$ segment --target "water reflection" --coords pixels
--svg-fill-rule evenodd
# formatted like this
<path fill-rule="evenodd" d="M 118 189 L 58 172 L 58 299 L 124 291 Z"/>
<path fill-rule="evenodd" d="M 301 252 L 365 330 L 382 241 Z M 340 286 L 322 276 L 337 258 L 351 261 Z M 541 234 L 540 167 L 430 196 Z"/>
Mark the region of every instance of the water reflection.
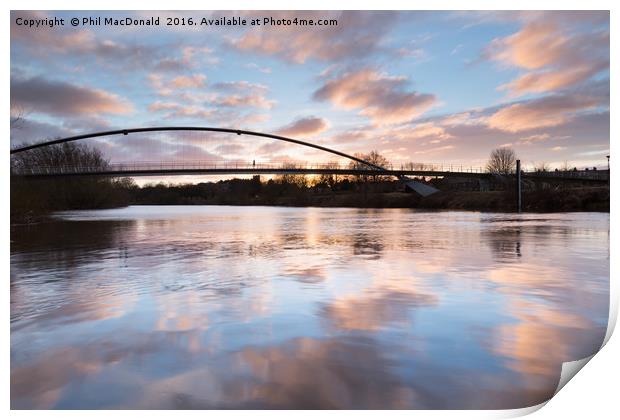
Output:
<path fill-rule="evenodd" d="M 115 210 L 65 213 L 55 222 L 28 227 L 13 227 L 11 233 L 11 403 L 13 408 L 516 408 L 540 403 L 554 394 L 562 362 L 588 356 L 600 346 L 607 324 L 609 275 L 608 244 L 609 217 L 605 214 L 511 215 L 467 213 L 421 213 L 404 210 L 386 210 L 144 206 Z"/>

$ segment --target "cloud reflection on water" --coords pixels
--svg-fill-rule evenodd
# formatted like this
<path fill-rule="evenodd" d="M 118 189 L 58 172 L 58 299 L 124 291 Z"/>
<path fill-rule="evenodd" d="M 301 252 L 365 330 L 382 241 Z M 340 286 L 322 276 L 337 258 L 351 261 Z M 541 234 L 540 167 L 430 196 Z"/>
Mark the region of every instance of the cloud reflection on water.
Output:
<path fill-rule="evenodd" d="M 13 408 L 473 408 L 516 408 L 539 403 L 553 394 L 563 362 L 587 356 L 599 347 L 605 332 L 608 309 L 608 214 L 528 216 L 467 213 L 419 213 L 403 210 L 171 207 L 134 207 L 126 209 L 68 214 L 64 220 L 32 228 L 13 228 L 11 235 L 11 395 Z"/>

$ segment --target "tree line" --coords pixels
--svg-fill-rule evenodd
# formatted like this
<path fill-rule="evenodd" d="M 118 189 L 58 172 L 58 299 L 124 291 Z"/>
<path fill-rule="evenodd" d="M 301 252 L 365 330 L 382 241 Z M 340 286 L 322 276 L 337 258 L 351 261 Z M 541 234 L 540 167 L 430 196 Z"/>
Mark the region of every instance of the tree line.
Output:
<path fill-rule="evenodd" d="M 303 203 L 303 196 L 309 193 L 342 192 L 385 192 L 398 191 L 401 187 L 394 177 L 378 174 L 341 175 L 337 174 L 323 174 L 316 176 L 291 173 L 278 175 L 265 181 L 258 177 L 251 179 L 238 179 L 194 185 L 146 185 L 140 189 L 131 178 L 105 177 L 88 177 L 36 179 L 29 179 L 17 175 L 30 173 L 33 168 L 76 168 L 83 167 L 103 171 L 109 168 L 109 163 L 98 149 L 82 143 L 67 142 L 55 145 L 32 149 L 11 156 L 11 218 L 17 220 L 58 210 L 101 208 L 123 206 L 135 203 L 151 203 L 156 202 L 181 204 L 199 201 L 217 204 L 249 202 L 259 197 L 268 203 L 285 196 L 294 198 L 294 202 Z M 487 172 L 507 175 L 515 172 L 516 155 L 513 149 L 503 147 L 492 151 L 486 166 Z M 376 150 L 365 154 L 355 154 L 358 159 L 369 162 L 372 166 L 356 161 L 350 161 L 348 168 L 358 170 L 373 169 L 377 167 L 392 169 L 390 161 Z M 433 169 L 423 164 L 408 162 L 402 169 L 421 170 Z M 326 168 L 343 168 L 337 161 L 327 163 Z M 289 163 L 284 168 L 298 168 L 297 164 Z M 544 163 L 541 170 L 546 170 Z"/>

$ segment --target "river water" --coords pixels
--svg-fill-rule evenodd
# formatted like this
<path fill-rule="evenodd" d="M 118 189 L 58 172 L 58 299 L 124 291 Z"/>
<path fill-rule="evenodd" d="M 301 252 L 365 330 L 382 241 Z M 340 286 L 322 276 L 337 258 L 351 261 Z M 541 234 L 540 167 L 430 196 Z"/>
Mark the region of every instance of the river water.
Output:
<path fill-rule="evenodd" d="M 401 209 L 299 208 L 203 206 L 134 206 L 121 209 L 59 213 L 53 222 L 11 228 L 11 408 L 390 408 L 453 409 L 520 408 L 540 403 L 554 394 L 563 362 L 586 357 L 599 348 L 605 334 L 609 307 L 609 213 L 501 214 L 466 212 L 423 212 Z"/>

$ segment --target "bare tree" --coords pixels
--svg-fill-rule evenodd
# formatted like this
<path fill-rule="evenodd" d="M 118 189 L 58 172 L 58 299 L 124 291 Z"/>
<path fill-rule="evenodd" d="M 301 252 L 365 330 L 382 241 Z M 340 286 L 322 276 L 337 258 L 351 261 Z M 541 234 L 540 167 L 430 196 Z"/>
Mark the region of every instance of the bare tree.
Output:
<path fill-rule="evenodd" d="M 13 174 L 26 174 L 34 171 L 49 170 L 53 171 L 58 169 L 75 170 L 105 170 L 108 166 L 108 162 L 103 156 L 100 150 L 84 144 L 74 143 L 63 143 L 54 145 L 31 149 L 11 156 L 11 169 Z"/>
<path fill-rule="evenodd" d="M 402 169 L 407 170 L 416 170 L 420 171 L 427 170 L 433 170 L 433 165 L 429 164 L 414 162 L 409 162 L 402 165 Z"/>
<path fill-rule="evenodd" d="M 327 185 L 331 190 L 342 180 L 342 176 L 335 174 L 331 174 L 328 173 L 319 175 L 318 184 L 322 184 Z M 328 162 L 325 166 L 324 164 L 325 169 L 339 169 L 340 167 L 339 163 L 334 161 L 335 162 Z"/>
<path fill-rule="evenodd" d="M 499 148 L 492 151 L 489 159 L 487 165 L 487 171 L 491 173 L 506 175 L 514 173 L 515 169 L 516 161 L 516 155 L 513 149 L 505 147 Z"/>
<path fill-rule="evenodd" d="M 23 108 L 15 105 L 11 105 L 10 110 L 10 130 L 22 128 L 24 123 L 25 113 Z"/>
<path fill-rule="evenodd" d="M 549 172 L 550 170 L 550 166 L 547 162 L 543 161 L 534 164 L 534 170 L 537 172 Z"/>
<path fill-rule="evenodd" d="M 305 174 L 295 173 L 287 173 L 276 176 L 276 181 L 282 184 L 286 184 L 295 185 L 300 188 L 304 188 L 308 186 L 308 179 Z M 294 163 L 285 163 L 282 165 L 282 169 L 296 169 L 302 167 Z"/>
<path fill-rule="evenodd" d="M 349 169 L 362 170 L 374 170 L 378 167 L 387 168 L 391 166 L 391 165 L 387 158 L 382 155 L 376 151 L 372 151 L 367 154 L 355 154 L 354 156 L 360 159 L 364 160 L 375 166 L 370 166 L 358 161 L 351 161 L 349 165 Z M 359 181 L 365 182 L 371 179 L 375 182 L 381 180 L 388 178 L 380 175 L 356 175 L 355 178 Z"/>

